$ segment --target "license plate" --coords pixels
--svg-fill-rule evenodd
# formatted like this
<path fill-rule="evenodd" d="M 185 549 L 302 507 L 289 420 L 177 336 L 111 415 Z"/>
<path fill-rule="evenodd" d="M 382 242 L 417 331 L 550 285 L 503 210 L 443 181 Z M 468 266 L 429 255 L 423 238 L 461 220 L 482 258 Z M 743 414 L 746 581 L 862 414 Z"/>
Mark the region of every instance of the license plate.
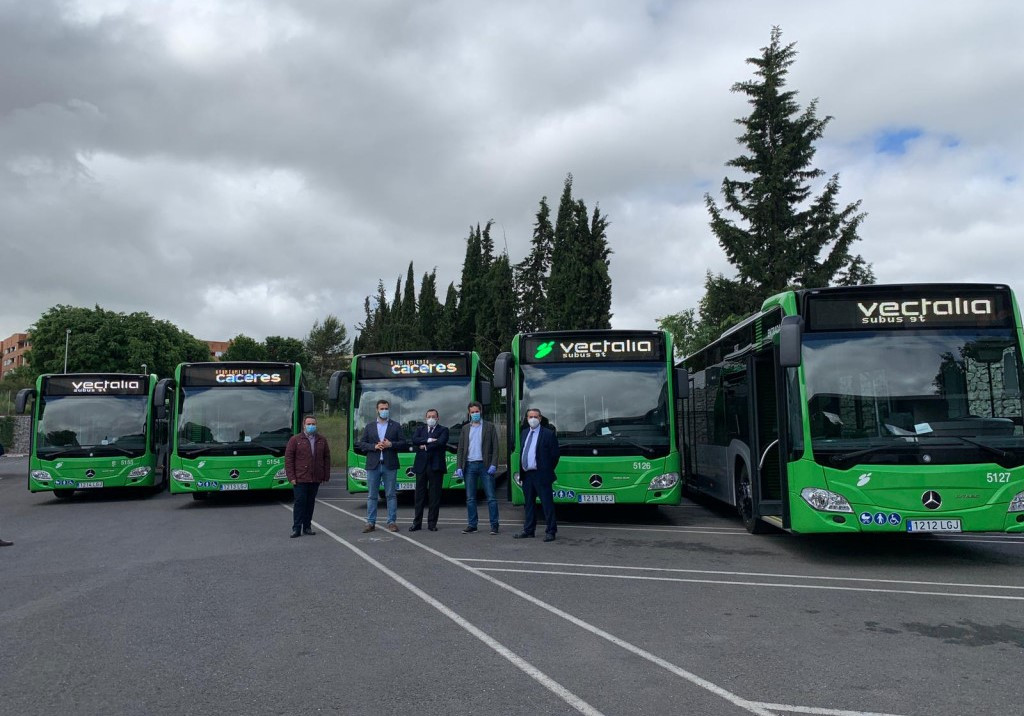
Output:
<path fill-rule="evenodd" d="M 99 488 L 103 487 L 104 483 L 100 481 L 88 481 L 77 483 L 77 489 Z"/>
<path fill-rule="evenodd" d="M 912 519 L 907 521 L 907 532 L 962 532 L 961 520 L 957 519 Z"/>
<path fill-rule="evenodd" d="M 397 490 L 415 490 L 415 482 L 397 482 Z"/>
<path fill-rule="evenodd" d="M 248 483 L 231 483 L 223 484 L 223 482 L 220 486 L 220 491 L 229 491 L 248 490 L 249 488 Z"/>
<path fill-rule="evenodd" d="M 611 503 L 615 503 L 615 495 L 611 494 L 582 494 L 578 496 L 578 503 L 602 503 L 606 504 Z"/>

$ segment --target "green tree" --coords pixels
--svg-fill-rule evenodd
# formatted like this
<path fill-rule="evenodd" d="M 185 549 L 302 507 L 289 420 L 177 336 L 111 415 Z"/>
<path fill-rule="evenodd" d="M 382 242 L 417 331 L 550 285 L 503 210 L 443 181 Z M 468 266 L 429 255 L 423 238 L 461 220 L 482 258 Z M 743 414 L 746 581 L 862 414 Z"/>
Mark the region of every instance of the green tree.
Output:
<path fill-rule="evenodd" d="M 499 352 L 510 349 L 512 339 L 516 331 L 517 318 L 514 288 L 513 272 L 507 253 L 502 253 L 491 265 L 487 271 L 483 292 L 480 299 L 474 348 L 486 364 L 491 365 Z"/>
<path fill-rule="evenodd" d="M 243 334 L 240 334 L 231 339 L 228 349 L 221 356 L 221 361 L 264 361 L 268 359 L 267 345 L 263 342 L 257 340 Z"/>
<path fill-rule="evenodd" d="M 570 172 L 565 180 L 554 227 L 554 233 L 552 245 L 551 271 L 547 286 L 547 300 L 545 308 L 544 321 L 546 330 L 570 330 L 570 311 L 575 299 L 576 281 L 579 275 L 574 245 L 576 234 L 576 205 L 572 195 L 573 176 Z"/>
<path fill-rule="evenodd" d="M 518 329 L 525 332 L 541 330 L 545 324 L 545 310 L 547 302 L 548 284 L 551 267 L 554 232 L 550 219 L 550 209 L 545 195 L 540 202 L 534 225 L 530 252 L 524 260 L 515 266 L 515 291 L 518 298 Z"/>
<path fill-rule="evenodd" d="M 732 91 L 746 95 L 752 110 L 748 116 L 735 120 L 745 130 L 737 139 L 746 151 L 726 164 L 743 172 L 740 179 L 722 179 L 723 207 L 709 195 L 704 195 L 712 230 L 737 273 L 736 278 L 708 274 L 698 322 L 693 325 L 705 335 L 716 335 L 738 319 L 757 311 L 765 298 L 790 288 L 819 287 L 832 284 L 851 285 L 874 282 L 873 271 L 861 256 L 850 252 L 858 238 L 858 229 L 865 216 L 858 201 L 839 208 L 839 174 L 828 177 L 819 196 L 813 196 L 813 183 L 822 179 L 825 172 L 813 166 L 815 146 L 833 117 L 818 118 L 816 98 L 801 111 L 794 91 L 785 89 L 788 72 L 796 57 L 795 43 L 782 45 L 780 28 L 773 27 L 768 45 L 759 56 L 746 59 L 754 68 L 755 79 L 734 83 Z M 677 316 L 664 317 L 668 324 L 685 325 Z"/>
<path fill-rule="evenodd" d="M 436 268 L 429 273 L 424 273 L 420 288 L 418 312 L 419 335 L 422 341 L 423 349 L 439 350 L 438 339 L 439 324 L 443 309 L 437 297 L 436 278 Z"/>
<path fill-rule="evenodd" d="M 484 289 L 486 270 L 490 260 L 490 255 L 485 259 L 483 254 L 484 232 L 478 223 L 475 229 L 471 226 L 468 238 L 462 272 L 458 306 L 459 316 L 453 342 L 455 350 L 470 350 L 474 344 L 477 321 L 477 313 L 480 307 Z M 488 222 L 486 232 L 489 238 L 489 229 L 492 222 Z"/>
<path fill-rule="evenodd" d="M 163 377 L 171 376 L 178 362 L 209 360 L 209 346 L 167 321 L 159 320 L 142 311 L 128 314 L 105 310 L 97 305 L 92 309 L 58 304 L 44 312 L 29 330 L 32 336 L 32 347 L 26 357 L 34 373 L 59 373 L 64 371 L 65 345 L 67 345 L 67 372 L 140 372 L 144 364 L 147 370 Z"/>
<path fill-rule="evenodd" d="M 402 314 L 400 324 L 400 344 L 403 350 L 422 350 L 426 348 L 420 332 L 420 325 L 418 313 L 419 309 L 416 297 L 416 289 L 413 262 L 410 262 L 407 272 L 402 304 Z"/>
<path fill-rule="evenodd" d="M 303 341 L 303 346 L 307 361 L 304 365 L 304 374 L 307 378 L 307 384 L 319 403 L 323 404 L 327 398 L 327 388 L 330 376 L 337 370 L 345 370 L 349 367 L 351 348 L 345 325 L 334 314 L 328 314 L 323 321 L 315 321 L 309 333 Z M 365 308 L 369 311 L 369 298 Z"/>
<path fill-rule="evenodd" d="M 456 343 L 459 319 L 459 295 L 454 283 L 450 283 L 447 289 L 445 301 L 441 311 L 436 333 L 436 342 L 435 346 L 437 350 L 458 350 Z"/>
<path fill-rule="evenodd" d="M 268 336 L 264 342 L 267 360 L 283 362 L 293 362 L 305 365 L 308 361 L 303 340 L 295 338 L 276 336 Z"/>

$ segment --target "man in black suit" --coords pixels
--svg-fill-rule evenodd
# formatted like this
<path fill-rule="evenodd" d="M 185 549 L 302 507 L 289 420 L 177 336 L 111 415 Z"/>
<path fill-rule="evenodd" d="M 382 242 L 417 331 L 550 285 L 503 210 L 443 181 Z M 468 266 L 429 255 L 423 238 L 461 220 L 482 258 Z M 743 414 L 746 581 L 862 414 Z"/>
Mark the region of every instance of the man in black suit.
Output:
<path fill-rule="evenodd" d="M 378 419 L 367 424 L 358 443 L 358 447 L 366 454 L 367 485 L 369 492 L 367 502 L 367 524 L 363 530 L 364 534 L 375 530 L 379 486 L 383 480 L 387 504 L 387 530 L 397 533 L 397 472 L 399 465 L 398 451 L 407 447 L 408 443 L 404 438 L 400 424 L 390 419 L 389 400 L 378 400 L 376 406 Z"/>
<path fill-rule="evenodd" d="M 436 531 L 441 497 L 443 476 L 446 470 L 445 452 L 449 437 L 449 429 L 439 424 L 439 412 L 435 409 L 428 409 L 425 414 L 426 424 L 418 427 L 412 439 L 415 452 L 413 468 L 416 478 L 414 517 L 409 531 L 421 530 L 423 513 L 429 488 L 429 504 L 427 527 L 429 531 Z"/>
<path fill-rule="evenodd" d="M 525 500 L 523 529 L 513 536 L 518 539 L 535 537 L 536 520 L 535 499 L 539 496 L 546 522 L 544 542 L 555 541 L 557 528 L 552 490 L 552 486 L 555 479 L 555 469 L 559 460 L 559 447 L 555 431 L 541 427 L 542 414 L 537 408 L 531 408 L 526 412 L 528 427 L 521 432 L 520 449 L 520 476 Z"/>

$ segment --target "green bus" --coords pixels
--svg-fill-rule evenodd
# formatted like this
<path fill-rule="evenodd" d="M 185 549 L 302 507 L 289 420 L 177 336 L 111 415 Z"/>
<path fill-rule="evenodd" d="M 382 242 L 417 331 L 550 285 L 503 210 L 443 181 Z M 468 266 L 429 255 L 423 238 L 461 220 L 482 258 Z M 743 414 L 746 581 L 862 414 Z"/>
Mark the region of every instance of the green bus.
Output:
<path fill-rule="evenodd" d="M 420 352 L 397 352 L 354 355 L 348 370 L 335 372 L 329 381 L 328 398 L 347 413 L 347 488 L 352 493 L 368 491 L 365 454 L 356 446 L 366 425 L 377 419 L 376 402 L 383 399 L 390 402 L 390 418 L 402 425 L 405 437 L 410 441 L 417 426 L 423 423 L 426 409 L 438 409 L 440 424 L 450 428 L 446 459 L 448 467 L 442 483 L 443 489 L 465 489 L 464 481 L 453 474 L 457 448 L 462 427 L 467 419 L 467 404 L 474 400 L 482 402 L 486 416 L 491 402 L 491 371 L 474 351 L 424 351 Z M 400 454 L 400 469 L 397 476 L 397 490 L 415 490 L 415 476 L 412 470 L 414 452 L 411 446 Z"/>
<path fill-rule="evenodd" d="M 519 436 L 525 425 L 525 412 L 537 407 L 544 415 L 542 423 L 557 433 L 561 455 L 553 488 L 555 503 L 678 505 L 681 499 L 680 460 L 677 447 L 674 396 L 678 376 L 672 365 L 672 337 L 664 331 L 599 330 L 525 333 L 513 337 L 512 351 L 500 354 L 495 363 L 495 388 L 507 390 L 507 432 L 511 479 L 508 486 L 512 503 L 520 506 L 524 501 L 519 474 L 520 458 Z"/>
<path fill-rule="evenodd" d="M 29 400 L 33 398 L 30 460 L 28 471 L 28 489 L 32 492 L 52 491 L 56 497 L 68 500 L 76 490 L 90 490 L 116 487 L 162 489 L 165 485 L 166 425 L 154 419 L 153 398 L 156 376 L 142 374 L 77 373 L 40 375 L 35 387 L 20 390 L 16 398 L 16 412 L 24 413 Z"/>
<path fill-rule="evenodd" d="M 269 362 L 205 362 L 178 364 L 173 379 L 163 379 L 157 384 L 154 397 L 158 416 L 169 415 L 169 459 L 170 493 L 191 493 L 193 499 L 202 500 L 216 492 L 258 490 L 291 490 L 284 468 L 284 452 L 289 439 L 298 432 L 303 415 L 313 411 L 313 393 L 303 389 L 301 366 L 297 363 Z"/>
<path fill-rule="evenodd" d="M 981 531 L 1024 532 L 1024 440 L 1021 391 L 1021 317 L 1012 291 L 1005 285 L 951 284 L 904 284 L 789 291 L 767 299 L 759 311 L 683 361 L 690 385 L 681 413 L 686 488 L 735 505 L 747 529 L 754 534 L 771 525 L 798 533 L 847 532 L 951 533 Z"/>

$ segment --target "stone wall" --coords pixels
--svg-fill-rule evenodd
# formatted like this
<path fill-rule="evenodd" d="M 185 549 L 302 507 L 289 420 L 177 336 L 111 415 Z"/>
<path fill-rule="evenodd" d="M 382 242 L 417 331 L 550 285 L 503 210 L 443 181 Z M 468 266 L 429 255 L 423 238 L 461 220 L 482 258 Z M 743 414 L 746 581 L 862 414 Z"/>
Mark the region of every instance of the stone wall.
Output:
<path fill-rule="evenodd" d="M 30 443 L 31 416 L 27 415 L 15 415 L 5 419 L 13 420 L 13 439 L 10 443 L 4 442 L 4 448 L 7 455 L 21 455 L 28 454 Z"/>

